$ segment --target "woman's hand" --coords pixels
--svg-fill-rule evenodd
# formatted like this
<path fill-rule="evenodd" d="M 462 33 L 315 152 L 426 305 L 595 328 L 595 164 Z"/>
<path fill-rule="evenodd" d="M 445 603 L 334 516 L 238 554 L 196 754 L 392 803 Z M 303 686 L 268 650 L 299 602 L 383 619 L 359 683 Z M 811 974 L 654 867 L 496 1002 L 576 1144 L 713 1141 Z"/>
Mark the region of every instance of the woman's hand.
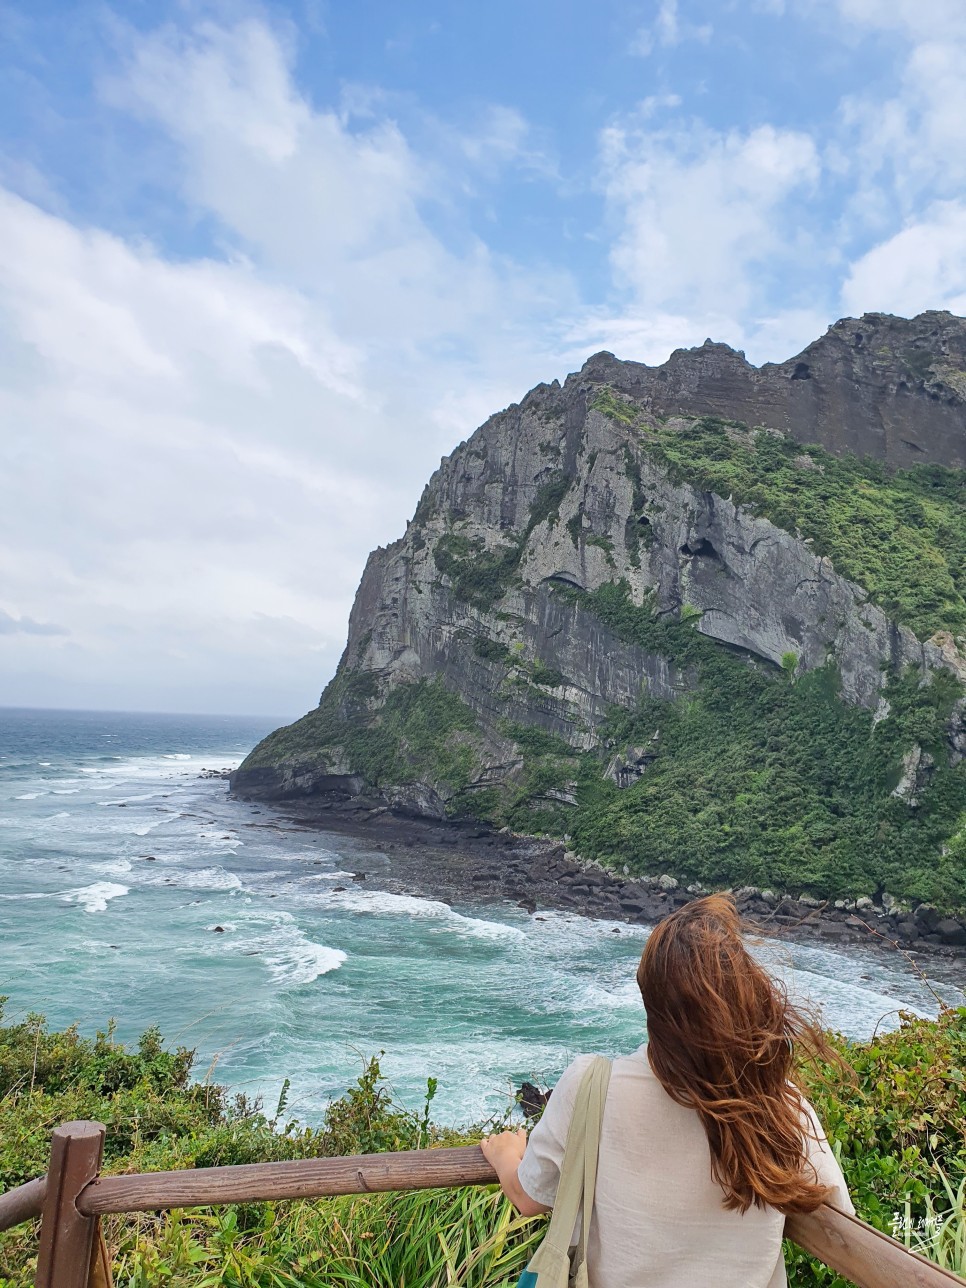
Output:
<path fill-rule="evenodd" d="M 518 1180 L 517 1171 L 527 1146 L 527 1130 L 522 1127 L 514 1131 L 506 1131 L 482 1138 L 480 1146 L 484 1156 L 496 1172 L 503 1192 L 517 1210 L 524 1216 L 535 1216 L 551 1210 L 531 1198 L 523 1189 Z"/>
<path fill-rule="evenodd" d="M 506 1171 L 515 1171 L 524 1155 L 527 1142 L 527 1130 L 521 1127 L 515 1130 L 507 1130 L 497 1134 L 483 1137 L 480 1144 L 484 1156 L 501 1178 Z"/>

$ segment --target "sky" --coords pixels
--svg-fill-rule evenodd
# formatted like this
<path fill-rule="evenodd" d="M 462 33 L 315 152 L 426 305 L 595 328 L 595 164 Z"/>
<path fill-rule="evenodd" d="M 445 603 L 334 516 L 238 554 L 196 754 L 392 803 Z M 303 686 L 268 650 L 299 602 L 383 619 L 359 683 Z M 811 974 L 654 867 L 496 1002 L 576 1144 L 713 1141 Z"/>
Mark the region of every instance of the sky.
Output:
<path fill-rule="evenodd" d="M 0 0 L 0 705 L 240 713 L 291 719 L 314 706 L 344 647 L 348 611 L 369 551 L 400 536 L 432 471 L 478 424 L 540 382 L 563 377 L 600 349 L 653 364 L 708 337 L 742 348 L 753 363 L 790 358 L 842 315 L 966 308 L 966 10 L 963 0 L 496 0 L 123 0 Z"/>

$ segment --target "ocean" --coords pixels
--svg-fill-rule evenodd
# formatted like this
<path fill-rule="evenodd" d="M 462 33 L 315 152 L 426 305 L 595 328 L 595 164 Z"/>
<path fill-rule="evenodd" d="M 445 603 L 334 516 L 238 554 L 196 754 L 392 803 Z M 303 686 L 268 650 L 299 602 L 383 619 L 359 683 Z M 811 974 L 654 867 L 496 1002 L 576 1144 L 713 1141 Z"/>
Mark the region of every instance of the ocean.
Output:
<path fill-rule="evenodd" d="M 292 1080 L 288 1112 L 310 1123 L 357 1077 L 367 1056 L 377 1054 L 401 1101 L 418 1110 L 428 1075 L 440 1080 L 433 1116 L 440 1122 L 476 1122 L 501 1109 L 520 1080 L 551 1081 L 577 1052 L 633 1050 L 644 1038 L 643 1013 L 633 976 L 647 929 L 550 911 L 535 920 L 514 904 L 470 901 L 454 904 L 377 889 L 390 859 L 358 839 L 304 830 L 266 806 L 229 800 L 225 780 L 201 777 L 202 771 L 232 768 L 277 721 L 241 718 L 0 709 L 0 986 L 7 1022 L 41 1011 L 55 1027 L 75 1023 L 88 1035 L 114 1020 L 123 1041 L 156 1024 L 168 1042 L 196 1048 L 195 1074 L 262 1100 L 273 1112 L 284 1078 Z M 897 1025 L 899 1008 L 935 1014 L 935 999 L 900 960 L 877 954 L 771 944 L 766 958 L 795 996 L 821 1007 L 826 1024 L 858 1038 Z M 366 883 L 352 882 L 349 863 L 370 872 Z"/>

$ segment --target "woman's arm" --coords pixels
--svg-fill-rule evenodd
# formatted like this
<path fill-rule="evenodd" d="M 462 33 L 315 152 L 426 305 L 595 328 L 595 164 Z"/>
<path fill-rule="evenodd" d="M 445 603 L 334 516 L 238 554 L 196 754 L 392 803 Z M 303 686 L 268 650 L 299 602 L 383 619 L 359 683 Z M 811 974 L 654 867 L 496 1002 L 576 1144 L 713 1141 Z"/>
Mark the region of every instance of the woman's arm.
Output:
<path fill-rule="evenodd" d="M 812 1105 L 803 1098 L 803 1111 L 806 1121 L 806 1162 L 814 1169 L 818 1183 L 830 1187 L 832 1191 L 827 1200 L 834 1207 L 848 1214 L 856 1215 L 855 1208 L 848 1190 L 841 1168 Z"/>
<path fill-rule="evenodd" d="M 515 1131 L 505 1131 L 496 1135 L 484 1137 L 481 1142 L 481 1150 L 496 1172 L 503 1192 L 517 1211 L 526 1218 L 549 1212 L 550 1208 L 537 1202 L 528 1195 L 519 1182 L 517 1172 L 527 1146 L 527 1130 L 521 1127 Z"/>

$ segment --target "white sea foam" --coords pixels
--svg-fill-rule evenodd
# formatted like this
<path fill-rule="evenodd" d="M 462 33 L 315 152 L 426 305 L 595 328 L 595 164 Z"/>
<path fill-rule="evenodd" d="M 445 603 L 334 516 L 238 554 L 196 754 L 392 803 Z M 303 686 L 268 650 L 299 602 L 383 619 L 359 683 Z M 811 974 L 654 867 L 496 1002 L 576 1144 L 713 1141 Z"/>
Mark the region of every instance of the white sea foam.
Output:
<path fill-rule="evenodd" d="M 53 762 L 48 762 L 40 761 L 42 762 L 37 762 L 38 766 L 43 767 L 51 767 Z"/>
<path fill-rule="evenodd" d="M 94 775 L 100 772 L 102 772 L 95 768 L 80 767 L 80 772 L 86 774 L 90 775 Z"/>
<path fill-rule="evenodd" d="M 451 910 L 451 917 L 455 921 L 457 930 L 471 935 L 478 938 L 489 939 L 506 939 L 525 940 L 527 934 L 521 928 L 498 922 L 465 916 Z"/>
<path fill-rule="evenodd" d="M 206 844 L 209 849 L 224 853 L 234 853 L 238 846 L 242 844 L 240 839 L 234 832 L 218 830 L 213 832 L 209 830 L 205 830 L 196 834 L 198 841 Z M 214 822 L 207 827 L 217 827 Z"/>
<path fill-rule="evenodd" d="M 345 951 L 312 941 L 298 926 L 293 915 L 281 908 L 244 914 L 244 920 L 237 922 L 221 921 L 207 925 L 206 930 L 215 931 L 218 925 L 225 932 L 240 932 L 240 937 L 225 944 L 226 950 L 261 959 L 275 982 L 284 987 L 308 984 L 323 975 L 338 969 L 348 957 Z M 225 942 L 219 934 L 212 950 L 218 951 Z"/>
<path fill-rule="evenodd" d="M 279 946 L 264 954 L 264 960 L 273 978 L 284 985 L 304 985 L 312 982 L 320 976 L 338 969 L 347 958 L 347 954 L 343 951 L 312 942 L 300 934 L 298 938 L 289 944 Z"/>
<path fill-rule="evenodd" d="M 78 794 L 80 789 L 76 788 L 65 788 L 60 789 L 52 789 L 52 794 L 57 795 L 61 795 Z"/>
<path fill-rule="evenodd" d="M 155 799 L 163 794 L 159 791 L 150 791 L 142 794 L 121 797 L 111 800 L 97 802 L 98 806 L 103 808 L 125 806 L 132 804 Z"/>
<path fill-rule="evenodd" d="M 116 875 L 127 873 L 132 869 L 132 863 L 127 859 L 122 858 L 115 860 L 102 862 L 91 865 L 95 871 Z"/>
<path fill-rule="evenodd" d="M 159 827 L 163 826 L 168 820 L 161 819 L 136 827 L 132 829 L 134 835 L 142 837 Z"/>
<path fill-rule="evenodd" d="M 590 982 L 574 994 L 572 979 L 566 981 L 568 996 L 566 1009 L 573 1011 L 585 1011 L 591 1014 L 597 1014 L 602 1010 L 614 1011 L 626 1009 L 634 1013 L 641 1012 L 641 997 L 635 980 L 632 976 L 609 989 L 604 983 Z"/>
<path fill-rule="evenodd" d="M 185 753 L 175 753 L 171 754 L 164 754 L 162 758 L 168 760 L 183 761 L 192 760 L 192 755 Z"/>
<path fill-rule="evenodd" d="M 525 932 L 517 927 L 467 916 L 459 913 L 443 902 L 385 892 L 348 890 L 344 892 L 333 892 L 326 902 L 352 912 L 375 915 L 438 919 L 449 924 L 448 928 L 480 938 L 497 939 L 525 939 Z"/>
<path fill-rule="evenodd" d="M 13 797 L 17 800 L 32 800 L 37 799 L 45 793 L 30 792 Z"/>
<path fill-rule="evenodd" d="M 102 912 L 106 910 L 108 901 L 115 898 L 121 897 L 129 893 L 129 887 L 117 883 L 104 881 L 95 883 L 89 886 L 66 891 L 61 897 L 64 902 L 75 902 L 79 904 L 89 913 Z"/>
<path fill-rule="evenodd" d="M 190 890 L 237 890 L 242 888 L 242 882 L 238 876 L 220 867 L 211 867 L 197 870 L 171 870 L 167 868 L 151 873 L 144 878 L 145 884 L 155 885 L 164 884 Z"/>
<path fill-rule="evenodd" d="M 380 891 L 362 891 L 353 889 L 342 892 L 333 892 L 327 902 L 349 911 L 377 915 L 423 917 L 449 917 L 453 910 L 443 902 Z"/>

